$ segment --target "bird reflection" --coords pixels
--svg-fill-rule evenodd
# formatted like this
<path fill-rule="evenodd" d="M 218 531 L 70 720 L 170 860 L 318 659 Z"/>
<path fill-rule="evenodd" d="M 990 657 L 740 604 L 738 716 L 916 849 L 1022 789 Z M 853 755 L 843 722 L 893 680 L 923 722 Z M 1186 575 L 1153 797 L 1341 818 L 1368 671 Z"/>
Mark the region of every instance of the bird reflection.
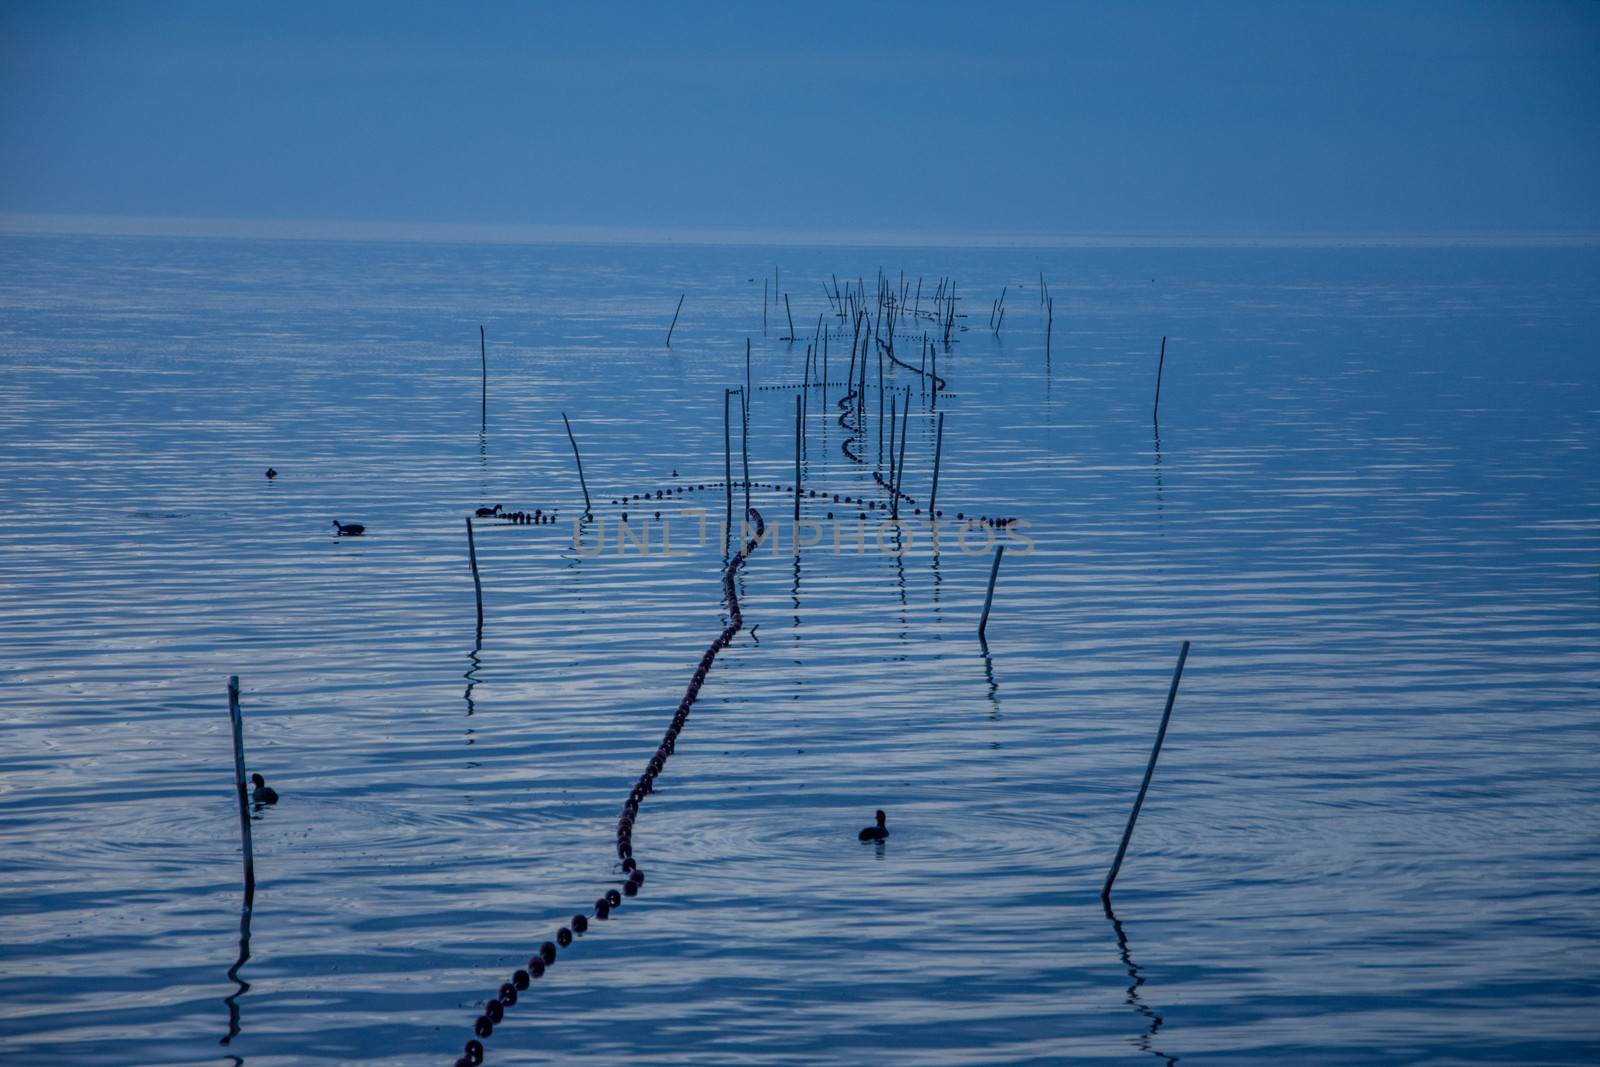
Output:
<path fill-rule="evenodd" d="M 239 971 L 250 957 L 251 920 L 253 907 L 253 887 L 247 885 L 240 920 L 239 949 L 237 959 L 227 972 L 227 979 L 238 987 L 223 1000 L 228 1010 L 228 1032 L 218 1043 L 226 1047 L 241 1031 L 239 997 L 249 990 L 250 984 L 239 977 Z M 242 1064 L 242 1059 L 235 1058 L 237 1063 Z"/>
<path fill-rule="evenodd" d="M 1148 1024 L 1144 1032 L 1131 1042 L 1140 1050 L 1163 1061 L 1170 1066 L 1178 1063 L 1178 1057 L 1164 1052 L 1154 1047 L 1154 1041 L 1165 1021 L 1141 997 L 1139 991 L 1146 981 L 1133 960 L 1126 935 L 1122 925 L 1115 915 L 1108 900 L 1102 900 L 1106 916 L 1113 926 L 1118 941 L 1120 957 L 1132 982 L 1126 990 L 1125 1003 L 1146 1020 Z"/>

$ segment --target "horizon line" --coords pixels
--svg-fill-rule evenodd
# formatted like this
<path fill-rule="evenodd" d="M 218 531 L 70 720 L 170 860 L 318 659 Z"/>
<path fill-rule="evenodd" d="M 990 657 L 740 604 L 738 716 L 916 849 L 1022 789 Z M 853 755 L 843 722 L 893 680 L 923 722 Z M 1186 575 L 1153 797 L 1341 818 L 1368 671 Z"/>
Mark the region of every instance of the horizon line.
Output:
<path fill-rule="evenodd" d="M 0 236 L 83 236 L 400 243 L 640 245 L 703 245 L 837 247 L 1065 248 L 1201 247 L 1225 248 L 1314 247 L 1588 247 L 1600 245 L 1600 233 L 1531 231 L 1231 233 L 1225 232 L 1128 232 L 1018 233 L 959 231 L 845 230 L 693 226 L 665 227 L 290 220 L 0 212 Z"/>

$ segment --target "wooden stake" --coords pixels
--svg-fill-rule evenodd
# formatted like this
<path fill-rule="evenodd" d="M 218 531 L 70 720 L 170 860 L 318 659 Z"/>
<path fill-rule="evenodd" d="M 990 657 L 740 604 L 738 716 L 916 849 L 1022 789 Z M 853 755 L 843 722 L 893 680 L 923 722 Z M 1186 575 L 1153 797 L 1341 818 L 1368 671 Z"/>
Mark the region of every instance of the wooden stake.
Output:
<path fill-rule="evenodd" d="M 992 566 L 983 610 L 978 629 L 978 635 L 981 641 L 985 640 L 986 626 L 990 613 L 997 576 L 1005 545 L 1001 545 L 997 548 Z"/>
<path fill-rule="evenodd" d="M 905 394 L 905 401 L 902 411 L 899 439 L 899 452 L 895 468 L 892 496 L 892 517 L 897 519 L 905 466 L 905 455 L 910 403 L 910 391 L 907 387 Z"/>
<path fill-rule="evenodd" d="M 749 405 L 747 396 L 742 396 L 741 412 L 742 418 L 742 449 L 743 471 L 743 484 L 746 514 L 749 509 L 751 483 L 749 469 L 748 435 L 749 423 Z"/>
<path fill-rule="evenodd" d="M 579 477 L 585 500 L 585 514 L 583 518 L 587 519 L 591 517 L 592 510 L 581 463 L 581 456 L 567 417 L 563 411 L 562 416 L 574 453 Z"/>
<path fill-rule="evenodd" d="M 795 413 L 796 423 L 795 430 L 794 519 L 797 524 L 800 518 L 801 498 L 801 462 L 803 431 L 801 397 L 797 394 L 795 400 Z"/>
<path fill-rule="evenodd" d="M 1049 298 L 1046 303 L 1047 309 L 1047 361 L 1049 360 L 1051 352 L 1051 342 L 1053 331 L 1053 298 Z"/>
<path fill-rule="evenodd" d="M 483 605 L 480 574 L 476 557 L 473 521 L 470 516 L 466 518 L 466 525 L 469 553 L 469 563 L 474 584 L 475 592 L 477 620 L 477 629 L 481 635 L 483 624 Z"/>
<path fill-rule="evenodd" d="M 1142 782 L 1115 857 L 1102 888 L 1102 901 L 1108 909 L 1113 884 L 1120 870 L 1139 814 L 1147 793 L 1168 726 L 1181 676 L 1190 647 L 1190 642 L 1185 640 L 1182 645 L 1170 687 L 1163 715 Z"/>
<path fill-rule="evenodd" d="M 725 449 L 725 482 L 727 505 L 727 526 L 731 526 L 733 491 L 733 484 L 731 474 L 731 424 L 729 399 L 735 390 L 725 388 L 724 407 Z"/>
<path fill-rule="evenodd" d="M 237 798 L 241 829 L 245 888 L 247 903 L 253 896 L 255 881 L 253 865 L 253 844 L 248 805 L 247 779 L 244 749 L 242 716 L 238 676 L 234 675 L 229 678 L 228 694 L 233 743 Z"/>
<path fill-rule="evenodd" d="M 867 371 L 866 348 L 863 344 L 859 373 L 859 387 L 857 391 L 858 427 L 861 439 L 861 453 L 864 461 L 865 453 L 868 442 L 867 435 L 867 415 L 868 409 L 865 397 L 865 391 Z"/>
<path fill-rule="evenodd" d="M 935 461 L 928 508 L 930 524 L 936 519 L 937 515 L 935 508 L 942 450 L 942 435 L 944 416 L 945 412 L 940 412 L 937 420 Z"/>
<path fill-rule="evenodd" d="M 1166 340 L 1165 336 L 1162 337 L 1160 352 L 1160 360 L 1158 364 L 1158 376 L 1156 385 L 1154 409 L 1153 410 L 1153 421 L 1158 421 L 1159 417 L 1159 403 L 1163 369 L 1164 371 L 1164 352 Z"/>
<path fill-rule="evenodd" d="M 891 503 L 891 517 L 895 515 L 895 504 L 893 500 L 893 488 L 895 481 L 895 434 L 898 428 L 897 413 L 897 397 L 891 395 L 889 403 L 889 415 L 888 420 L 889 432 L 888 453 L 889 465 L 887 483 L 892 498 Z"/>
<path fill-rule="evenodd" d="M 670 326 L 666 341 L 666 347 L 670 348 L 672 334 L 679 316 L 684 299 L 686 294 L 680 294 L 680 299 L 676 308 L 672 322 Z"/>
<path fill-rule="evenodd" d="M 784 294 L 786 311 L 789 327 L 789 336 L 785 339 L 791 341 L 796 340 L 792 319 L 792 314 L 787 293 Z"/>
<path fill-rule="evenodd" d="M 481 428 L 486 431 L 487 392 L 486 341 L 485 327 L 480 324 L 480 351 L 482 390 L 481 403 Z"/>
<path fill-rule="evenodd" d="M 879 388 L 880 401 L 879 406 L 878 447 L 878 466 L 881 471 L 883 464 L 883 426 L 884 404 L 884 376 L 883 355 L 881 345 L 878 350 Z"/>

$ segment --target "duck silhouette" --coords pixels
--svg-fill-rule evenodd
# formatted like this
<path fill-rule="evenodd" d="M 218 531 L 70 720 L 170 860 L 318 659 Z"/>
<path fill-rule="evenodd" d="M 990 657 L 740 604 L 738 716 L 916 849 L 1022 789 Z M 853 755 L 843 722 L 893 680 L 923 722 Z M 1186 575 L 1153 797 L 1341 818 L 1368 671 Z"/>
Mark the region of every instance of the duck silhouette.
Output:
<path fill-rule="evenodd" d="M 254 772 L 251 776 L 251 781 L 254 787 L 251 796 L 255 803 L 265 805 L 275 805 L 279 799 L 279 794 L 271 787 L 266 784 L 262 775 Z"/>
<path fill-rule="evenodd" d="M 883 841 L 890 834 L 886 827 L 886 813 L 881 809 L 876 811 L 876 826 L 862 828 L 858 834 L 858 841 Z"/>
<path fill-rule="evenodd" d="M 335 527 L 337 536 L 359 536 L 363 534 L 366 528 L 363 524 L 345 524 L 334 518 L 333 523 Z"/>
<path fill-rule="evenodd" d="M 479 507 L 475 513 L 475 517 L 491 517 L 496 516 L 501 512 L 502 504 L 497 504 L 492 507 Z"/>

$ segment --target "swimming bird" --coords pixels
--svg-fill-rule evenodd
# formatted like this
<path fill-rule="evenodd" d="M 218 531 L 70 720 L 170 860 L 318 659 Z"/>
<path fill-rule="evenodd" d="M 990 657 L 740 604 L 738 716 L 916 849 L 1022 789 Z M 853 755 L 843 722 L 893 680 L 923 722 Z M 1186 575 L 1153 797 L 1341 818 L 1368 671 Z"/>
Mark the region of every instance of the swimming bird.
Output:
<path fill-rule="evenodd" d="M 890 832 L 886 829 L 886 816 L 884 810 L 876 810 L 876 825 L 859 830 L 858 841 L 884 841 Z"/>
<path fill-rule="evenodd" d="M 262 775 L 254 772 L 251 776 L 251 781 L 254 787 L 252 794 L 252 799 L 256 804 L 273 805 L 278 802 L 279 796 L 275 790 L 266 784 Z"/>
<path fill-rule="evenodd" d="M 265 473 L 266 478 L 270 480 L 277 478 L 278 472 L 273 468 L 269 467 Z"/>
<path fill-rule="evenodd" d="M 502 504 L 497 504 L 492 507 L 479 507 L 475 513 L 475 517 L 492 517 L 497 515 L 501 512 Z"/>
<path fill-rule="evenodd" d="M 366 528 L 363 524 L 346 524 L 334 519 L 333 524 L 336 528 L 336 536 L 359 536 L 363 534 Z"/>

